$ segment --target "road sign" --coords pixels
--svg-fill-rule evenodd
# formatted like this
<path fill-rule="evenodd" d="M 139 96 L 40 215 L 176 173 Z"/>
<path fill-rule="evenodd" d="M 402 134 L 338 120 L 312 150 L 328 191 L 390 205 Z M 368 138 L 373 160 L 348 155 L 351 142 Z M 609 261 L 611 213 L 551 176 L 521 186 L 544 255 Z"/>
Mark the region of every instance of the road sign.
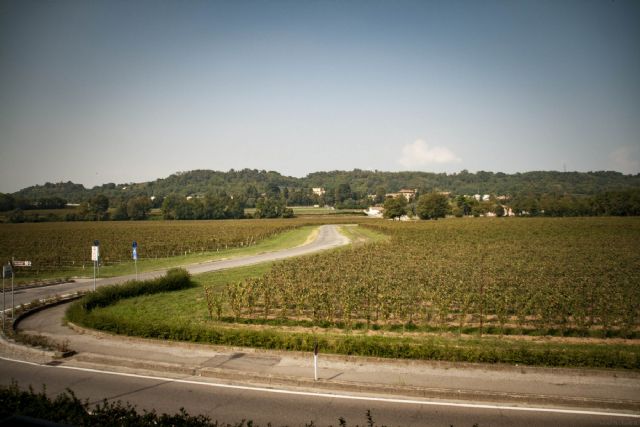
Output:
<path fill-rule="evenodd" d="M 5 264 L 7 265 L 3 265 L 3 278 L 6 278 L 11 276 L 12 274 L 12 269 L 10 264 Z"/>
<path fill-rule="evenodd" d="M 134 249 L 137 248 L 138 244 L 137 245 L 137 241 L 133 241 L 132 246 Z"/>
<path fill-rule="evenodd" d="M 137 248 L 135 247 L 133 247 L 132 254 L 133 259 L 136 260 L 138 259 L 137 250 Z"/>
<path fill-rule="evenodd" d="M 92 246 L 91 259 L 93 261 L 98 261 L 99 259 L 99 246 Z"/>
<path fill-rule="evenodd" d="M 92 248 L 91 260 L 96 262 L 99 261 L 99 244 L 100 246 L 99 240 L 94 240 Z"/>
<path fill-rule="evenodd" d="M 14 267 L 30 267 L 32 266 L 32 262 L 27 260 L 17 261 L 13 260 L 12 263 Z"/>

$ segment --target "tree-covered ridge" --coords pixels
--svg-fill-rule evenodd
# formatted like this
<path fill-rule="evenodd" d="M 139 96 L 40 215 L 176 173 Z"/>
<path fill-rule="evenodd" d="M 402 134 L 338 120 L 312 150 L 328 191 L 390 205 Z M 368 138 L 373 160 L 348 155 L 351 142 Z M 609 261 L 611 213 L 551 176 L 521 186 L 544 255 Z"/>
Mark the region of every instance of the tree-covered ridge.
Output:
<path fill-rule="evenodd" d="M 628 175 L 610 171 L 588 172 L 571 172 L 539 171 L 510 174 L 480 171 L 473 174 L 465 170 L 453 174 L 422 172 L 388 172 L 363 170 L 318 172 L 312 173 L 302 178 L 289 177 L 274 171 L 250 169 L 232 170 L 226 172 L 207 170 L 180 172 L 150 182 L 117 184 L 109 183 L 89 189 L 80 184 L 67 183 L 49 183 L 29 187 L 12 194 L 14 198 L 35 201 L 47 198 L 58 197 L 73 203 L 81 203 L 98 194 L 103 194 L 112 200 L 144 195 L 162 197 L 172 194 L 185 195 L 225 194 L 255 198 L 276 186 L 291 193 L 300 192 L 305 196 L 315 187 L 323 187 L 332 198 L 341 185 L 349 184 L 354 200 L 384 191 L 395 192 L 403 188 L 418 189 L 423 193 L 438 191 L 469 195 L 476 194 L 513 195 L 525 193 L 537 195 L 546 194 L 568 194 L 580 196 L 593 195 L 608 191 L 615 191 L 640 188 L 640 174 Z"/>

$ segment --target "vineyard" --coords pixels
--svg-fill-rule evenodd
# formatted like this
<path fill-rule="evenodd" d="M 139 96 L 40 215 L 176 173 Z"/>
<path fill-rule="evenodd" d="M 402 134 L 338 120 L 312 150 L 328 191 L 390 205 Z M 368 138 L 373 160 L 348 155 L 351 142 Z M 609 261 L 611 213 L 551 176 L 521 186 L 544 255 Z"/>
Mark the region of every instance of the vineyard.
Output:
<path fill-rule="evenodd" d="M 537 331 L 542 334 L 637 337 L 640 317 L 640 220 L 633 218 L 532 219 L 504 219 L 427 221 L 412 223 L 382 222 L 369 223 L 365 226 L 390 235 L 389 241 L 277 263 L 265 276 L 228 284 L 220 302 L 209 292 L 210 305 L 221 315 L 223 305 L 231 320 L 244 323 L 283 323 L 372 330 L 390 328 L 418 331 L 448 330 L 493 333 Z"/>
<path fill-rule="evenodd" d="M 0 259 L 4 262 L 12 258 L 32 260 L 34 268 L 61 267 L 75 265 L 90 264 L 91 246 L 94 240 L 99 240 L 101 256 L 103 264 L 117 263 L 131 258 L 131 246 L 134 239 L 138 242 L 138 255 L 140 259 L 169 257 L 194 253 L 220 250 L 250 245 L 281 232 L 303 225 L 302 221 L 292 220 L 230 220 L 226 221 L 158 221 L 136 222 L 77 222 L 10 224 L 0 224 Z"/>

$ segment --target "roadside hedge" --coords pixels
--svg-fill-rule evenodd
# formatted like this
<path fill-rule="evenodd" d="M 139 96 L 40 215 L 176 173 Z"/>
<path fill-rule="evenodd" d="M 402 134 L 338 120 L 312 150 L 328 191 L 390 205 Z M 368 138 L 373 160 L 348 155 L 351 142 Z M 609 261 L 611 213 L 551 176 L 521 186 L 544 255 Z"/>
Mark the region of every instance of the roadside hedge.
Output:
<path fill-rule="evenodd" d="M 99 310 L 91 313 L 83 319 L 83 326 L 124 335 L 222 345 L 292 351 L 312 352 L 317 338 L 321 352 L 337 354 L 376 357 L 482 363 L 499 363 L 561 367 L 608 368 L 640 370 L 640 349 L 636 346 L 614 345 L 516 342 L 489 338 L 472 340 L 435 337 L 424 339 L 376 336 L 325 334 L 315 335 L 310 333 L 222 326 L 213 327 L 200 324 L 180 323 L 172 321 L 149 323 L 140 322 L 132 318 L 117 318 L 110 313 Z"/>
<path fill-rule="evenodd" d="M 196 286 L 191 279 L 190 275 L 185 269 L 179 268 L 169 269 L 166 275 L 156 279 L 141 281 L 130 281 L 120 285 L 113 285 L 100 287 L 95 291 L 89 293 L 79 300 L 73 303 L 67 311 L 66 318 L 71 321 L 76 323 L 83 324 L 85 318 L 90 312 L 96 308 L 109 306 L 122 299 L 130 298 L 140 296 L 185 289 Z"/>

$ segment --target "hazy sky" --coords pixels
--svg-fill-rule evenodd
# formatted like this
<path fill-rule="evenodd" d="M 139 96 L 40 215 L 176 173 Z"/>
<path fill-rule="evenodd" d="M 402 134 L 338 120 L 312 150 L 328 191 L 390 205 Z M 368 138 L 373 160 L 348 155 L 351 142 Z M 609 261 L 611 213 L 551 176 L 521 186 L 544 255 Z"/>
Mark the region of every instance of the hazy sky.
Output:
<path fill-rule="evenodd" d="M 87 185 L 147 181 L 190 169 L 267 169 L 299 177 L 318 170 L 353 169 L 443 171 L 478 170 L 516 172 L 535 170 L 610 170 L 640 174 L 640 1 L 476 1 L 305 1 L 111 1 L 0 1 L 0 192 L 11 192 L 30 185 L 70 180 Z"/>

